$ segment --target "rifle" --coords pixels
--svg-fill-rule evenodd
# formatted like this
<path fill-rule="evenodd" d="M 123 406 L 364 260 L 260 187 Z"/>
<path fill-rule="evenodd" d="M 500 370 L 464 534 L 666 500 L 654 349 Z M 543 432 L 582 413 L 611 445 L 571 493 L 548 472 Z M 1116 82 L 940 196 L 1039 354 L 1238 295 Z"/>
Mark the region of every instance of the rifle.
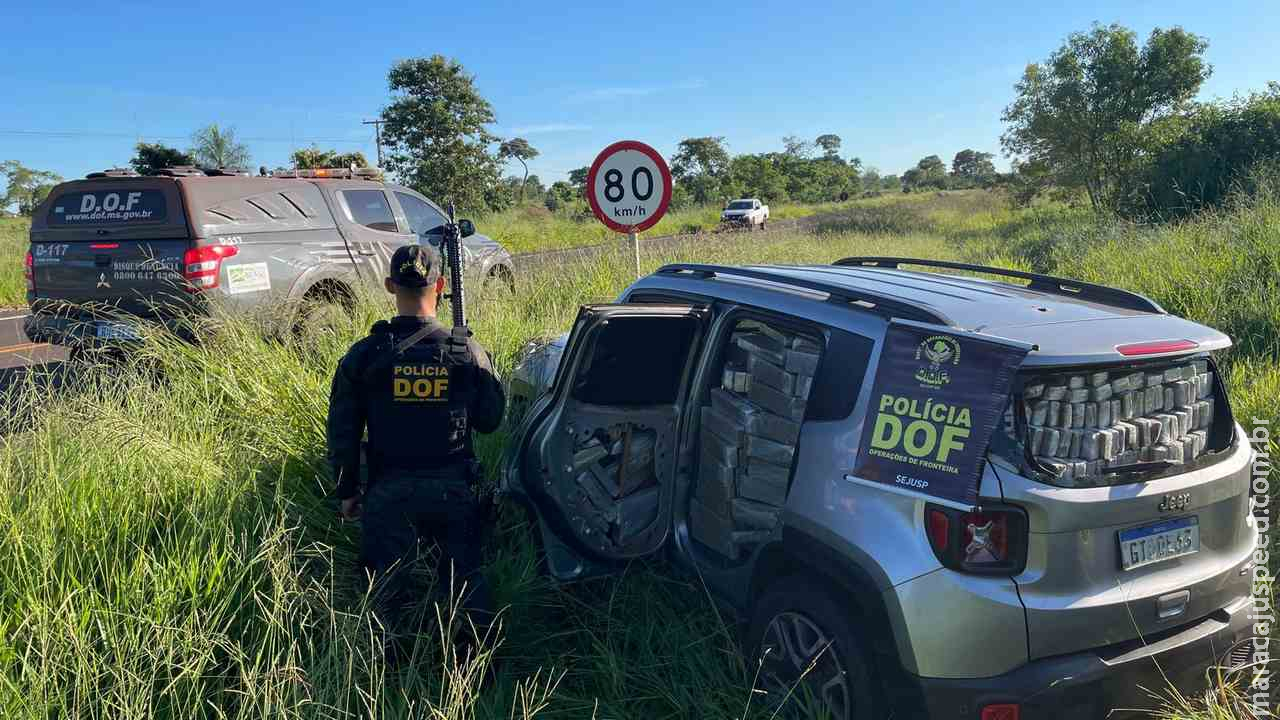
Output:
<path fill-rule="evenodd" d="M 448 220 L 443 229 L 443 242 L 446 259 L 450 274 L 450 302 L 454 328 L 466 328 L 465 305 L 465 295 L 463 275 L 464 256 L 462 250 L 460 228 L 455 219 L 455 210 L 454 203 L 450 201 L 447 208 Z"/>

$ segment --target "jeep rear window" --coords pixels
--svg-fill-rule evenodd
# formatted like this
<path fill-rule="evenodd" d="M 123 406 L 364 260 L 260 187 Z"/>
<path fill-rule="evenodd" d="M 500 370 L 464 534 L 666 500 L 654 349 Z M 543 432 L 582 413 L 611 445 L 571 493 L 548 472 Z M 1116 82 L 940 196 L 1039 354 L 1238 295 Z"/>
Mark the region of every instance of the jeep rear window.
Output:
<path fill-rule="evenodd" d="M 1095 487 L 1142 481 L 1142 472 L 1107 472 L 1112 468 L 1167 461 L 1173 468 L 1149 470 L 1144 474 L 1151 477 L 1184 471 L 1213 461 L 1213 456 L 1230 446 L 1233 432 L 1231 414 L 1214 365 L 1207 356 L 1137 364 L 1022 373 L 1021 388 L 1006 411 L 1003 433 L 997 432 L 992 441 L 991 451 L 1029 476 L 1061 487 Z"/>
<path fill-rule="evenodd" d="M 167 202 L 163 192 L 155 189 L 123 190 L 93 190 L 68 192 L 59 196 L 50 205 L 47 221 L 50 226 L 64 226 L 160 222 L 166 219 Z"/>

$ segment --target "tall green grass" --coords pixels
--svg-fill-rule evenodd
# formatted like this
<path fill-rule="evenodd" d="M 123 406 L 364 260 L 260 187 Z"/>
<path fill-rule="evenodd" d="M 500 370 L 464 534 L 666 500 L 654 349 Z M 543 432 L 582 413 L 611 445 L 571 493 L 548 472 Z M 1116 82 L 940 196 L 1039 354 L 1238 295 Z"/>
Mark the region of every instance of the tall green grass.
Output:
<path fill-rule="evenodd" d="M 25 283 L 23 277 L 23 261 L 29 245 L 28 236 L 29 220 L 22 218 L 0 218 L 0 308 L 15 307 L 25 305 Z"/>
<path fill-rule="evenodd" d="M 539 206 L 527 206 L 476 219 L 478 231 L 500 242 L 513 254 L 600 244 L 618 240 L 621 236 L 603 225 L 585 210 L 576 214 L 564 211 L 553 213 Z M 710 232 L 717 228 L 721 211 L 719 206 L 704 206 L 669 212 L 654 226 L 641 235 L 652 237 L 679 234 Z M 783 203 L 770 206 L 770 220 L 778 220 L 805 217 L 818 213 L 835 211 L 859 201 L 814 205 Z"/>
<path fill-rule="evenodd" d="M 473 662 L 447 657 L 435 610 L 425 605 L 413 662 L 392 672 L 383 663 L 354 562 L 358 529 L 335 516 L 322 454 L 328 382 L 337 358 L 375 319 L 391 312 L 386 297 L 366 297 L 340 335 L 300 344 L 265 339 L 257 320 L 225 317 L 199 346 L 153 336 L 133 362 L 84 373 L 64 392 L 48 394 L 37 374 L 2 400 L 13 431 L 0 445 L 0 716 L 7 718 L 506 717 L 769 717 L 772 713 L 749 690 L 755 672 L 738 655 L 732 623 L 715 610 L 696 579 L 674 575 L 657 561 L 633 563 L 622 576 L 559 589 L 538 574 L 532 527 L 505 507 L 489 544 L 488 573 L 503 614 L 501 630 L 484 656 Z M 895 255 L 992 261 L 1114 282 L 1147 292 L 1170 308 L 1244 338 L 1229 358 L 1236 414 L 1276 413 L 1280 382 L 1275 315 L 1268 313 L 1280 276 L 1274 263 L 1280 239 L 1280 217 L 1270 199 L 1159 232 L 1114 227 L 1068 211 L 1011 211 L 995 197 L 979 193 L 869 202 L 815 234 L 790 232 L 720 235 L 642 255 L 645 272 L 673 260 L 736 263 L 827 262 L 846 255 Z M 482 297 L 473 308 L 473 326 L 503 374 L 509 372 L 527 338 L 563 332 L 582 303 L 611 300 L 634 279 L 633 257 L 620 251 L 523 278 L 514 297 Z M 1245 717 L 1216 695 L 1169 711 L 1178 718 Z M 492 480 L 507 439 L 504 430 L 478 443 Z M 482 688 L 484 670 L 496 660 L 498 680 Z M 1256 300 L 1232 299 L 1254 290 L 1272 293 Z"/>

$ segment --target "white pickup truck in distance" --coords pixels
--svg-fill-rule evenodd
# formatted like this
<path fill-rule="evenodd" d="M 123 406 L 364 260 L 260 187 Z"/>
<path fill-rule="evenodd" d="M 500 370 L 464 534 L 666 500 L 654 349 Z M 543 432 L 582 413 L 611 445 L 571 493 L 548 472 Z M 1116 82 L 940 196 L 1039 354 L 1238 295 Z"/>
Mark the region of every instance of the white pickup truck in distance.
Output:
<path fill-rule="evenodd" d="M 746 226 L 750 229 L 764 228 L 769 217 L 769 207 L 756 198 L 747 198 L 734 200 L 728 203 L 721 216 L 721 224 L 726 225 Z"/>

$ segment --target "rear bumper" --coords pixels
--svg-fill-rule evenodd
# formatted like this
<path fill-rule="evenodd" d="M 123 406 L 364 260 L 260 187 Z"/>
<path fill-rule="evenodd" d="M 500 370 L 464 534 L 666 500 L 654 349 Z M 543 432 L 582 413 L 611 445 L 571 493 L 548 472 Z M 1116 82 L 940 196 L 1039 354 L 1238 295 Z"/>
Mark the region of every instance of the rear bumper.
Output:
<path fill-rule="evenodd" d="M 35 312 L 25 318 L 23 325 L 25 333 L 31 342 L 52 344 L 77 349 L 106 348 L 126 348 L 137 345 L 139 340 L 124 338 L 99 338 L 98 326 L 108 318 L 94 318 L 83 316 L 72 316 Z M 151 328 L 159 328 L 188 340 L 194 340 L 195 336 L 187 325 L 170 318 L 145 318 L 127 316 L 119 318 L 109 318 L 113 322 L 134 324 Z"/>
<path fill-rule="evenodd" d="M 989 704 L 1018 703 L 1023 718 L 1097 718 L 1150 717 L 1145 713 L 1108 712 L 1117 708 L 1137 710 L 1160 708 L 1161 700 L 1151 695 L 1168 696 L 1170 684 L 1186 695 L 1208 686 L 1207 669 L 1224 664 L 1224 657 L 1233 647 L 1251 637 L 1254 623 L 1246 616 L 1251 598 L 1244 597 L 1196 622 L 1145 638 L 1145 642 L 1134 641 L 1104 648 L 1034 661 L 1004 675 L 978 679 L 951 679 L 913 678 L 919 687 L 922 706 L 914 713 L 935 719 L 974 720 L 980 717 L 981 708 Z"/>

